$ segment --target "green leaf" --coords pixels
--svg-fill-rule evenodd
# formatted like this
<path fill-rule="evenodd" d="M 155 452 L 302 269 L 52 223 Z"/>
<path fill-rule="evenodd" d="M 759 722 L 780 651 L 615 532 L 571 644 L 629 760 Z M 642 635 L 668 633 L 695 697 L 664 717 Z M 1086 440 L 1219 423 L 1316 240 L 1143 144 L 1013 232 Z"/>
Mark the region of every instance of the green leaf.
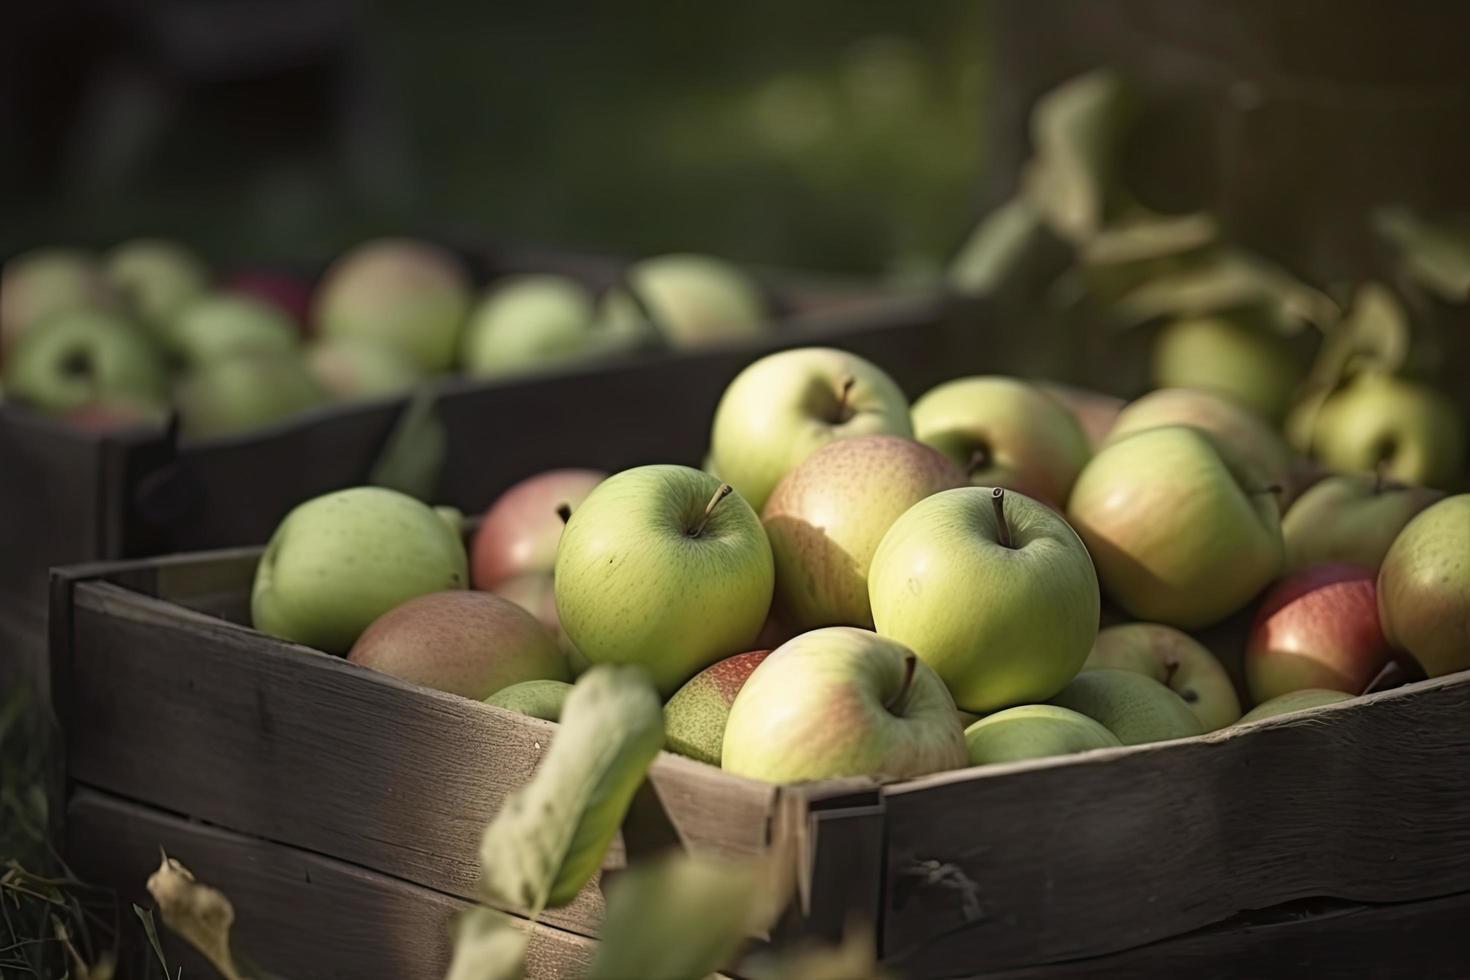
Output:
<path fill-rule="evenodd" d="M 134 903 L 132 907 L 141 923 L 150 946 L 156 957 L 166 977 L 170 974 L 168 963 L 160 942 L 151 910 L 146 910 Z"/>
<path fill-rule="evenodd" d="M 1119 75 L 1101 69 L 1072 79 L 1040 98 L 1033 112 L 1031 126 L 1034 156 L 1022 179 L 1023 194 L 1036 206 L 1056 233 L 1073 242 L 1083 242 L 1102 227 L 1114 187 L 1123 137 L 1134 116 L 1134 99 Z"/>
<path fill-rule="evenodd" d="M 484 832 L 480 852 L 483 874 L 482 887 L 489 901 L 537 915 L 544 908 L 569 903 L 600 867 L 603 857 L 652 761 L 663 744 L 661 701 L 646 673 L 638 667 L 599 665 L 582 675 L 567 698 L 553 742 L 532 780 L 509 798 Z"/>
<path fill-rule="evenodd" d="M 1185 317 L 1251 307 L 1269 311 L 1273 324 L 1287 333 L 1297 330 L 1306 323 L 1329 328 L 1340 315 L 1337 307 L 1327 295 L 1309 286 L 1263 258 L 1235 249 L 1220 249 L 1167 273 L 1149 278 L 1124 292 L 1113 303 L 1113 310 L 1124 326 L 1138 325 L 1162 317 Z"/>
<path fill-rule="evenodd" d="M 1213 217 L 1205 212 L 1174 216 L 1141 214 L 1102 230 L 1081 246 L 1082 262 L 1092 265 L 1113 265 L 1146 261 L 1191 252 L 1212 244 L 1218 236 L 1218 226 Z"/>
<path fill-rule="evenodd" d="M 369 484 L 397 490 L 423 500 L 431 499 L 437 488 L 447 449 L 447 434 L 436 410 L 437 392 L 431 385 L 424 385 L 414 392 L 375 461 L 368 480 Z"/>
<path fill-rule="evenodd" d="M 1411 335 L 1408 314 L 1396 295 L 1384 285 L 1368 281 L 1357 288 L 1346 316 L 1327 332 L 1326 339 L 1313 366 L 1310 379 L 1314 388 L 1332 388 L 1358 370 L 1369 369 L 1394 372 L 1403 366 L 1409 354 Z"/>
<path fill-rule="evenodd" d="M 454 932 L 454 954 L 445 980 L 521 980 L 525 971 L 525 958 L 530 936 L 525 927 L 519 927 L 509 916 L 483 907 L 469 910 L 456 921 Z"/>
<path fill-rule="evenodd" d="M 960 250 L 947 272 L 947 281 L 952 288 L 963 295 L 982 296 L 995 292 L 1013 277 L 1042 235 L 1047 233 L 1041 214 L 1031 202 L 1022 197 L 1016 197 L 992 211 L 985 217 Z"/>
<path fill-rule="evenodd" d="M 894 976 L 881 967 L 877 960 L 875 943 L 871 929 L 849 927 L 839 945 L 810 944 L 781 952 L 762 954 L 743 966 L 743 973 L 752 980 L 889 980 Z"/>
<path fill-rule="evenodd" d="M 1414 279 L 1447 301 L 1459 303 L 1470 302 L 1470 222 L 1435 224 L 1422 219 L 1407 209 L 1387 208 L 1376 213 L 1373 218 L 1376 229 L 1400 251 L 1405 271 Z"/>
<path fill-rule="evenodd" d="M 234 909 L 229 901 L 221 892 L 199 883 L 184 865 L 164 854 L 160 867 L 148 879 L 147 888 L 157 904 L 164 923 L 207 958 L 225 980 L 246 980 L 246 975 L 237 964 L 230 945 L 230 931 L 234 921 Z"/>

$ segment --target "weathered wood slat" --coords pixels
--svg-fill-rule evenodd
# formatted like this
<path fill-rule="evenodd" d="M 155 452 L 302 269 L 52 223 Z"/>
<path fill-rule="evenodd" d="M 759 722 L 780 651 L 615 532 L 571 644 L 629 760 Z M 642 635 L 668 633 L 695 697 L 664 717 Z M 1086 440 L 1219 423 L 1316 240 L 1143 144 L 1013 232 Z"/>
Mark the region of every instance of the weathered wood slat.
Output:
<path fill-rule="evenodd" d="M 1460 673 L 1311 712 L 1178 742 L 1097 752 L 1069 759 L 949 773 L 887 788 L 889 894 L 884 921 L 884 952 L 919 975 L 936 976 L 1078 958 L 1127 949 L 1223 920 L 1238 912 L 1321 895 L 1370 903 L 1424 899 L 1470 889 L 1470 674 Z M 941 881 L 925 884 L 916 871 L 948 868 Z M 967 891 L 979 905 L 967 919 L 964 909 Z"/>
<path fill-rule="evenodd" d="M 123 934 L 140 940 L 141 931 L 129 913 L 129 901 L 148 909 L 154 905 L 146 890 L 146 878 L 158 867 L 160 848 L 186 865 L 200 881 L 224 892 L 236 909 L 234 936 L 241 950 L 269 971 L 281 976 L 349 980 L 437 980 L 445 975 L 451 951 L 449 927 L 453 916 L 469 904 L 459 899 L 322 856 L 188 821 L 85 789 L 69 802 L 69 853 L 75 869 L 86 880 L 115 888 L 121 900 Z M 550 927 L 525 925 L 533 931 L 528 953 L 528 976 L 554 980 L 579 976 L 591 961 L 595 941 Z M 215 973 L 159 924 L 172 962 L 184 964 L 186 976 L 208 977 Z"/>

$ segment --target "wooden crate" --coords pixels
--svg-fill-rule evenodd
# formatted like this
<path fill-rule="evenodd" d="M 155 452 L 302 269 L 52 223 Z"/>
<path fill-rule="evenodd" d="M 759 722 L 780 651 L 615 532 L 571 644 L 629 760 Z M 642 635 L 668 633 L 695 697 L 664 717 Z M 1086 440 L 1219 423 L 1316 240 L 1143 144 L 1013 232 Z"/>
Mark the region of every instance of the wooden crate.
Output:
<path fill-rule="evenodd" d="M 1470 671 L 1227 732 L 1055 760 L 964 770 L 882 787 L 860 779 L 777 787 L 662 753 L 607 865 L 674 840 L 701 854 L 755 854 L 788 839 L 800 859 L 799 901 L 782 929 L 834 936 L 854 913 L 874 920 L 884 959 L 908 977 L 1275 974 L 1290 964 L 1315 975 L 1465 976 L 1470 955 L 1455 929 L 1470 905 Z M 301 976 L 438 977 L 447 952 L 444 921 L 475 893 L 479 834 L 506 795 L 529 778 L 556 730 L 553 725 L 418 687 L 243 626 L 257 550 L 238 550 L 63 570 L 53 577 L 52 679 L 65 729 L 69 790 L 64 836 L 81 868 L 135 893 L 161 842 L 238 900 L 267 967 Z M 536 976 L 573 974 L 598 933 L 604 903 L 596 881 L 567 907 L 547 912 L 538 928 Z M 336 928 L 349 939 L 312 946 L 311 935 Z"/>

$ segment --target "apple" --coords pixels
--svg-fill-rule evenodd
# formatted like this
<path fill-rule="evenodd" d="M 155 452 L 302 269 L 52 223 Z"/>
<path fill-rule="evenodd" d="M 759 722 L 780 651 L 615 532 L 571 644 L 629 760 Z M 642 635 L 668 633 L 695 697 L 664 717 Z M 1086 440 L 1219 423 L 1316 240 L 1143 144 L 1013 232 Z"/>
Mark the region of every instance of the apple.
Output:
<path fill-rule="evenodd" d="M 169 346 L 189 364 L 196 365 L 241 353 L 293 354 L 299 349 L 299 334 L 284 313 L 267 303 L 246 297 L 226 294 L 210 294 L 188 301 L 163 328 Z"/>
<path fill-rule="evenodd" d="M 1411 518 L 1444 495 L 1439 491 L 1397 483 L 1364 474 L 1329 475 L 1308 488 L 1288 509 L 1281 522 L 1288 571 L 1320 564 L 1343 563 L 1378 569 L 1395 538 Z"/>
<path fill-rule="evenodd" d="M 1330 689 L 1360 695 L 1391 659 L 1391 651 L 1380 627 L 1376 589 L 1376 570 L 1357 565 L 1333 564 L 1308 567 L 1286 576 L 1265 595 L 1253 621 L 1245 652 L 1245 672 L 1252 699 L 1258 704 L 1293 691 L 1305 689 Z"/>
<path fill-rule="evenodd" d="M 134 402 L 99 400 L 88 402 L 66 411 L 61 415 L 65 422 L 81 430 L 100 433 L 117 431 L 140 427 L 164 427 L 168 420 L 168 410 L 163 404 L 147 405 Z"/>
<path fill-rule="evenodd" d="M 476 589 L 494 590 L 498 584 L 512 577 L 535 572 L 551 572 L 555 565 L 558 546 L 566 519 L 608 475 L 598 470 L 567 468 L 547 471 L 521 480 L 500 495 L 485 513 L 471 547 L 473 582 Z"/>
<path fill-rule="evenodd" d="M 873 626 L 868 591 L 868 570 L 879 543 L 891 525 L 915 503 L 939 491 L 968 485 L 966 475 L 940 453 L 912 440 L 896 436 L 875 435 L 837 441 L 819 448 L 781 480 L 762 509 L 762 521 L 770 541 L 776 569 L 776 606 L 784 622 L 799 632 L 826 625 Z"/>
<path fill-rule="evenodd" d="M 110 304 L 110 291 L 98 265 L 91 255 L 81 250 L 62 248 L 43 248 L 19 255 L 6 262 L 0 270 L 0 351 L 8 351 L 31 326 L 55 315 L 90 309 L 106 309 Z"/>
<path fill-rule="evenodd" d="M 529 275 L 510 278 L 497 283 L 473 309 L 466 329 L 461 363 L 467 375 L 493 377 L 548 367 L 584 357 L 599 331 L 594 331 L 594 299 L 588 290 L 575 280 L 555 275 Z"/>
<path fill-rule="evenodd" d="M 979 719 L 964 730 L 970 765 L 977 766 L 1049 757 L 1105 748 L 1122 746 L 1119 739 L 1098 722 L 1077 712 L 1053 705 L 1038 704 L 1012 707 Z"/>
<path fill-rule="evenodd" d="M 211 438 L 249 431 L 326 402 L 329 396 L 307 369 L 302 359 L 295 354 L 241 353 L 203 364 L 189 373 L 179 385 L 175 395 L 184 434 L 192 438 Z"/>
<path fill-rule="evenodd" d="M 1101 393 L 1056 382 L 1041 381 L 1036 386 L 1058 400 L 1071 412 L 1088 438 L 1089 447 L 1094 450 L 1104 443 L 1125 403 L 1122 399 Z"/>
<path fill-rule="evenodd" d="M 855 355 L 837 349 L 812 347 L 783 351 L 763 357 L 745 368 L 725 390 L 717 407 L 712 428 L 710 464 L 728 482 L 759 512 L 780 480 L 818 448 L 838 439 L 877 434 L 912 436 L 907 400 L 895 382 L 878 367 Z"/>
<path fill-rule="evenodd" d="M 1154 679 L 1133 671 L 1108 668 L 1095 668 L 1080 673 L 1049 703 L 1078 712 L 1102 724 L 1126 746 L 1200 735 L 1204 731 L 1195 713 L 1176 693 Z"/>
<path fill-rule="evenodd" d="M 416 596 L 465 587 L 468 580 L 467 561 L 461 539 L 430 507 L 409 496 L 386 488 L 355 487 L 315 498 L 295 507 L 276 529 L 257 566 L 251 602 L 252 622 L 259 631 L 335 654 L 345 654 L 366 628 L 383 614 Z"/>
<path fill-rule="evenodd" d="M 912 409 L 915 437 L 942 452 L 967 472 L 973 485 L 1014 489 L 1056 508 L 1063 507 L 1078 473 L 1091 455 L 1087 435 L 1066 406 L 1039 388 L 1010 377 L 985 376 L 964 378 L 942 384 L 920 397 Z"/>
<path fill-rule="evenodd" d="M 1138 432 L 1163 426 L 1188 425 L 1202 430 L 1223 447 L 1222 451 L 1254 470 L 1260 486 L 1279 486 L 1286 494 L 1294 489 L 1295 471 L 1293 455 L 1282 439 L 1263 418 L 1223 396 L 1205 391 L 1176 388 L 1154 391 L 1127 405 L 1118 416 L 1109 443 Z"/>
<path fill-rule="evenodd" d="M 1279 574 L 1284 560 L 1276 497 L 1253 472 L 1230 459 L 1200 430 L 1183 425 L 1147 429 L 1109 443 L 1084 469 L 1072 493 L 1067 516 L 1091 554 L 1104 590 L 1134 618 L 1189 629 L 1212 625 L 1242 607 Z"/>
<path fill-rule="evenodd" d="M 236 271 L 225 278 L 220 287 L 222 291 L 237 295 L 245 296 L 269 303 L 287 315 L 299 331 L 308 332 L 311 301 L 311 287 L 309 282 L 301 277 L 273 269 L 256 268 Z"/>
<path fill-rule="evenodd" d="M 549 632 L 529 613 L 508 600 L 488 593 L 458 589 L 421 595 L 399 604 L 377 618 L 355 641 L 347 656 L 348 661 L 424 686 L 480 701 L 510 685 L 533 680 L 568 680 L 567 660 Z"/>
<path fill-rule="evenodd" d="M 574 676 L 580 676 L 590 665 L 570 641 L 562 628 L 556 606 L 553 575 L 549 572 L 541 573 L 530 572 L 500 581 L 489 591 L 516 604 L 537 618 L 554 636 L 567 658 Z"/>
<path fill-rule="evenodd" d="M 1260 704 L 1242 716 L 1238 724 L 1245 724 L 1299 711 L 1353 699 L 1353 695 L 1334 690 L 1303 689 L 1280 695 Z"/>
<path fill-rule="evenodd" d="M 46 412 L 63 413 L 97 401 L 128 403 L 145 410 L 163 404 L 167 395 L 165 365 L 147 337 L 128 322 L 115 315 L 93 309 L 58 313 L 22 335 L 5 360 L 4 383 L 8 399 L 27 402 Z"/>
<path fill-rule="evenodd" d="M 702 670 L 681 687 L 664 706 L 664 724 L 666 745 L 672 751 L 716 766 L 720 765 L 725 728 L 731 706 L 750 675 L 770 654 L 771 650 L 755 650 L 726 658 Z"/>
<path fill-rule="evenodd" d="M 562 627 L 577 650 L 591 663 L 635 664 L 647 670 L 664 698 L 697 672 L 724 657 L 750 648 L 770 609 L 774 576 L 770 545 L 754 511 L 738 493 L 702 471 L 683 466 L 651 465 L 626 470 L 602 481 L 572 513 L 561 535 L 554 571 L 555 596 Z"/>
<path fill-rule="evenodd" d="M 1155 387 L 1203 389 L 1222 394 L 1269 420 L 1278 422 L 1285 414 L 1304 375 L 1304 365 L 1294 344 L 1278 330 L 1241 313 L 1192 317 L 1173 321 L 1162 328 L 1153 344 L 1152 373 Z"/>
<path fill-rule="evenodd" d="M 1455 484 L 1464 476 L 1466 431 L 1459 413 L 1450 401 L 1430 387 L 1377 372 L 1363 372 L 1324 400 L 1311 427 L 1312 454 L 1324 465 L 1337 470 L 1375 473 L 1399 482 L 1443 488 Z"/>
<path fill-rule="evenodd" d="M 722 748 L 722 766 L 726 771 L 779 784 L 851 776 L 891 781 L 962 767 L 967 761 L 965 741 L 953 700 L 940 677 L 903 644 L 856 627 L 829 627 L 802 634 L 771 653 L 747 679 L 730 708 Z"/>
<path fill-rule="evenodd" d="M 139 238 L 117 245 L 104 258 L 105 277 L 125 309 L 139 322 L 154 330 L 163 330 L 186 305 L 206 292 L 209 285 L 208 267 L 192 250 L 178 242 L 156 238 Z"/>
<path fill-rule="evenodd" d="M 616 286 L 603 297 L 598 316 L 605 328 L 620 333 L 635 331 L 651 317 L 653 326 L 671 347 L 688 348 L 758 338 L 769 332 L 769 316 L 766 302 L 758 285 L 734 264 L 709 256 L 690 254 L 669 254 L 639 261 L 626 270 L 626 285 Z M 636 292 L 636 300 L 628 294 L 629 287 Z"/>
<path fill-rule="evenodd" d="M 511 685 L 500 690 L 484 700 L 486 704 L 528 716 L 558 723 L 566 700 L 574 685 L 558 680 L 530 680 Z"/>
<path fill-rule="evenodd" d="M 383 397 L 401 393 L 412 388 L 422 379 L 416 364 L 394 348 L 363 338 L 340 337 L 318 340 L 309 345 L 305 354 L 308 370 L 335 401 Z"/>
<path fill-rule="evenodd" d="M 1205 647 L 1188 635 L 1170 626 L 1151 623 L 1128 623 L 1107 627 L 1100 631 L 1083 669 L 1110 668 L 1128 670 L 1145 675 L 1163 684 L 1184 700 L 1199 721 L 1203 731 L 1215 731 L 1239 720 L 1241 708 L 1233 683 L 1219 660 Z"/>
<path fill-rule="evenodd" d="M 1437 502 L 1412 519 L 1394 542 L 1384 560 L 1376 583 L 1381 624 L 1388 641 L 1411 654 L 1430 677 L 1470 668 L 1470 550 L 1470 495 L 1456 495 Z"/>
<path fill-rule="evenodd" d="M 1058 692 L 1081 668 L 1097 634 L 1100 609 L 1098 582 L 1086 548 L 1071 527 L 1043 503 L 997 488 L 967 487 L 938 493 L 914 505 L 895 522 L 882 539 L 869 570 L 869 591 L 876 632 L 914 650 L 946 682 L 960 709 L 981 713 L 1008 706 L 1045 700 Z"/>
<path fill-rule="evenodd" d="M 379 342 L 400 352 L 426 373 L 446 371 L 452 364 L 459 349 L 460 334 L 471 303 L 470 283 L 458 259 L 446 250 L 424 242 L 398 238 L 386 238 L 364 242 L 337 259 L 324 275 L 313 300 L 313 317 L 320 334 L 325 337 L 355 337 Z"/>

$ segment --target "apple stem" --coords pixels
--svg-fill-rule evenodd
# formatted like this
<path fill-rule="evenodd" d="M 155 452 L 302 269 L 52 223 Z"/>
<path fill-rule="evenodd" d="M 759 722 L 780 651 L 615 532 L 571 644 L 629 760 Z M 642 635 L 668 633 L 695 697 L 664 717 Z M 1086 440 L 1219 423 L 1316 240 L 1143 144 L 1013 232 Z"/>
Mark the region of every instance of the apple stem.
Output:
<path fill-rule="evenodd" d="M 1166 675 L 1164 681 L 1164 686 L 1172 688 L 1172 682 L 1177 671 L 1180 665 L 1177 660 L 1169 660 L 1165 665 Z"/>
<path fill-rule="evenodd" d="M 997 526 L 997 531 L 999 542 L 1003 547 L 1009 549 L 1013 548 L 1011 532 L 1004 510 L 1004 497 L 1005 493 L 1002 488 L 998 487 L 993 489 L 991 497 Z"/>
<path fill-rule="evenodd" d="M 971 475 L 979 471 L 990 468 L 993 461 L 993 453 L 989 444 L 982 441 L 973 451 L 969 459 L 967 473 Z"/>
<path fill-rule="evenodd" d="M 1252 495 L 1265 495 L 1267 494 L 1279 497 L 1284 493 L 1284 487 L 1279 484 L 1273 484 L 1250 491 Z"/>
<path fill-rule="evenodd" d="M 562 502 L 556 508 L 556 512 L 564 525 L 569 521 L 572 514 L 572 510 L 569 504 Z"/>
<path fill-rule="evenodd" d="M 689 537 L 697 537 L 703 532 L 717 505 L 734 490 L 729 483 L 725 483 L 720 486 L 707 504 L 699 521 L 689 532 Z"/>
<path fill-rule="evenodd" d="M 903 705 L 911 688 L 913 679 L 916 671 L 917 659 L 916 655 L 910 652 L 905 657 L 903 678 L 900 687 L 893 697 L 884 703 L 884 709 L 894 714 Z"/>
<path fill-rule="evenodd" d="M 853 376 L 849 375 L 843 378 L 841 382 L 836 411 L 836 423 L 842 423 L 848 421 L 852 414 L 848 404 L 849 399 L 856 380 Z"/>

